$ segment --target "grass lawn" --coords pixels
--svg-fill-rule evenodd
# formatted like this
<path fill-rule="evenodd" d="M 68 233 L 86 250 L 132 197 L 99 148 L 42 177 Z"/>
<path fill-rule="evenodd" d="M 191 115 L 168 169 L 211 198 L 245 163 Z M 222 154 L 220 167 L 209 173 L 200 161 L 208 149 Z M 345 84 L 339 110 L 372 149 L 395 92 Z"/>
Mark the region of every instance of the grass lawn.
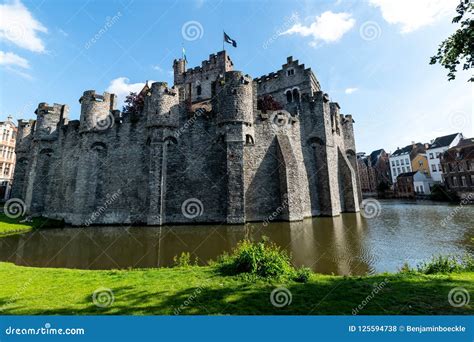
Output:
<path fill-rule="evenodd" d="M 63 226 L 63 223 L 58 221 L 44 218 L 33 218 L 31 222 L 19 223 L 26 218 L 23 216 L 16 218 L 11 218 L 7 216 L 3 213 L 0 213 L 0 237 L 12 234 L 24 233 L 33 229 L 39 229 L 45 227 L 51 228 Z"/>
<path fill-rule="evenodd" d="M 455 287 L 463 287 L 472 294 L 474 290 L 474 272 L 453 273 L 446 275 L 402 274 L 385 274 L 361 277 L 344 277 L 313 274 L 308 283 L 298 283 L 290 280 L 282 283 L 264 280 L 250 281 L 241 276 L 225 276 L 220 274 L 215 267 L 187 267 L 135 270 L 121 270 L 99 271 L 21 267 L 7 263 L 0 263 L 0 314 L 98 314 L 171 315 L 175 314 L 232 315 L 276 314 L 351 315 L 354 309 L 372 294 L 366 305 L 359 311 L 360 315 L 402 314 L 407 315 L 474 314 L 472 303 L 458 308 L 451 306 L 448 301 L 448 292 Z M 270 304 L 270 293 L 278 286 L 286 287 L 292 294 L 292 303 L 280 309 Z M 99 288 L 112 289 L 114 302 L 108 307 L 98 307 L 93 302 L 92 293 Z M 378 285 L 379 291 L 374 295 L 374 286 Z"/>

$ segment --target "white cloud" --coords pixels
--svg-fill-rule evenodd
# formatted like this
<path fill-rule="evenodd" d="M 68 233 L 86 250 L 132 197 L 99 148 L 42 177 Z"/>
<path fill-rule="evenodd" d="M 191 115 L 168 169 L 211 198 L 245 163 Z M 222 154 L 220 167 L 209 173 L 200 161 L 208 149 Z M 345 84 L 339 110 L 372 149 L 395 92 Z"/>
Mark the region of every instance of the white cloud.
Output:
<path fill-rule="evenodd" d="M 109 85 L 106 91 L 110 93 L 117 95 L 117 99 L 119 106 L 122 106 L 127 95 L 131 92 L 135 92 L 137 93 L 141 91 L 145 84 L 145 82 L 141 83 L 130 83 L 129 78 L 125 77 L 119 77 L 112 80 Z M 154 81 L 148 81 L 150 86 Z"/>
<path fill-rule="evenodd" d="M 154 65 L 153 64 L 152 69 L 157 71 L 159 72 L 163 72 L 163 69 L 158 65 Z"/>
<path fill-rule="evenodd" d="M 460 0 L 375 0 L 370 0 L 370 5 L 380 8 L 383 17 L 389 24 L 401 24 L 401 33 L 408 33 L 416 30 L 421 27 L 432 24 L 442 18 L 449 14 L 455 15 L 455 9 Z"/>
<path fill-rule="evenodd" d="M 47 32 L 47 28 L 34 18 L 27 8 L 18 0 L 14 0 L 11 2 L 0 5 L 0 40 L 8 41 L 22 48 L 35 52 L 44 53 L 45 49 L 44 43 L 38 35 L 39 32 L 45 33 Z"/>
<path fill-rule="evenodd" d="M 305 26 L 300 23 L 297 23 L 287 31 L 281 33 L 281 35 L 294 34 L 298 34 L 304 37 L 308 36 L 312 36 L 313 40 L 309 45 L 316 46 L 319 41 L 323 41 L 327 43 L 336 42 L 347 32 L 354 26 L 355 22 L 350 13 L 340 12 L 342 13 L 334 13 L 330 11 L 327 11 L 316 17 L 314 22 L 309 26 Z"/>
<path fill-rule="evenodd" d="M 352 88 L 349 88 L 345 89 L 345 94 L 351 94 L 357 91 L 359 89 L 355 87 Z"/>
<path fill-rule="evenodd" d="M 16 66 L 27 69 L 30 67 L 28 60 L 15 54 L 11 52 L 6 52 L 0 51 L 0 65 L 7 66 Z"/>

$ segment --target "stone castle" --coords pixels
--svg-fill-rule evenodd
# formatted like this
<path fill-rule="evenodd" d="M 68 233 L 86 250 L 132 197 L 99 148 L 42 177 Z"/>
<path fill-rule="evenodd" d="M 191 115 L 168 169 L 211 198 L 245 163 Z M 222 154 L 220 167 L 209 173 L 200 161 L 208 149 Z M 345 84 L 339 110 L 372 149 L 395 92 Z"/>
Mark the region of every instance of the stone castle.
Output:
<path fill-rule="evenodd" d="M 323 92 L 312 70 L 290 57 L 280 70 L 255 79 L 233 68 L 233 63 L 225 50 L 211 55 L 201 66 L 186 70 L 186 60 L 174 60 L 174 87 L 159 81 L 141 91 L 145 103 L 140 111 L 124 113 L 116 109 L 116 96 L 108 93 L 98 94 L 92 90 L 85 91 L 79 101 L 81 105 L 80 120 L 68 120 L 68 105 L 40 103 L 36 111 L 37 120 L 19 120 L 16 148 L 17 159 L 12 196 L 23 200 L 28 214 L 64 220 L 71 225 L 110 224 L 124 223 L 152 225 L 198 223 L 217 223 L 240 224 L 250 221 L 286 220 L 293 221 L 313 216 L 334 216 L 344 212 L 356 212 L 360 209 L 352 115 L 340 115 L 340 107 Z"/>

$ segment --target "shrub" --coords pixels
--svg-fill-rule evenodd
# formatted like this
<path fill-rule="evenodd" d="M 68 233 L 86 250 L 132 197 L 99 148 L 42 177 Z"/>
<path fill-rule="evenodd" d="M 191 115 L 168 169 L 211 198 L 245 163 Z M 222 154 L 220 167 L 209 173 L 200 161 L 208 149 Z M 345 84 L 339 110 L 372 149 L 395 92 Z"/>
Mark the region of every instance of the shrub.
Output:
<path fill-rule="evenodd" d="M 302 267 L 297 270 L 296 270 L 295 274 L 293 278 L 294 281 L 304 283 L 308 282 L 312 273 L 311 269 L 310 269 L 306 267 Z"/>
<path fill-rule="evenodd" d="M 446 256 L 441 255 L 433 257 L 430 261 L 421 263 L 415 267 L 417 268 L 411 268 L 406 262 L 402 267 L 399 272 L 402 273 L 414 273 L 416 272 L 426 274 L 435 274 L 444 273 L 442 274 L 450 273 L 467 271 L 468 272 L 474 272 L 474 260 L 471 256 L 467 255 L 460 257 L 450 255 Z"/>
<path fill-rule="evenodd" d="M 182 252 L 180 256 L 174 256 L 173 260 L 176 267 L 187 267 L 191 266 L 191 256 L 189 252 Z"/>
<path fill-rule="evenodd" d="M 232 275 L 247 273 L 256 275 L 265 278 L 276 278 L 287 275 L 290 275 L 295 272 L 290 263 L 290 259 L 287 253 L 274 244 L 263 241 L 258 243 L 253 243 L 247 240 L 240 242 L 230 255 L 224 255 L 218 259 L 218 268 L 224 273 Z"/>

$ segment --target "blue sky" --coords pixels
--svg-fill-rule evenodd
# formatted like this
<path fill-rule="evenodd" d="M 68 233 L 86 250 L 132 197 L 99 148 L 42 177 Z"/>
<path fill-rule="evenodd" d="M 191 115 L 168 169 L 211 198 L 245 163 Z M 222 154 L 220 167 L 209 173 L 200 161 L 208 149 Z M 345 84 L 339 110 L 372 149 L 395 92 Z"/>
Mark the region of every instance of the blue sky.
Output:
<path fill-rule="evenodd" d="M 198 65 L 211 53 L 222 50 L 222 29 L 238 42 L 238 48 L 227 47 L 236 68 L 256 77 L 279 69 L 290 55 L 311 68 L 332 100 L 339 102 L 343 113 L 352 114 L 355 120 L 357 150 L 369 152 L 380 147 L 392 151 L 413 141 L 428 142 L 438 136 L 460 131 L 466 136 L 473 136 L 472 100 L 473 91 L 468 72 L 459 73 L 455 81 L 448 82 L 443 67 L 429 65 L 429 57 L 435 53 L 439 43 L 455 30 L 456 26 L 450 23 L 458 0 L 441 0 L 295 1 L 215 1 L 205 0 L 171 1 L 131 0 L 109 1 L 61 1 L 57 0 L 31 1 L 4 1 L 0 6 L 0 121 L 11 115 L 16 119 L 35 118 L 34 110 L 39 102 L 64 103 L 70 105 L 70 119 L 78 119 L 80 111 L 78 100 L 85 89 L 116 91 L 121 99 L 128 91 L 139 89 L 146 80 L 172 82 L 172 61 L 181 55 L 181 46 L 185 47 L 190 67 Z"/>

